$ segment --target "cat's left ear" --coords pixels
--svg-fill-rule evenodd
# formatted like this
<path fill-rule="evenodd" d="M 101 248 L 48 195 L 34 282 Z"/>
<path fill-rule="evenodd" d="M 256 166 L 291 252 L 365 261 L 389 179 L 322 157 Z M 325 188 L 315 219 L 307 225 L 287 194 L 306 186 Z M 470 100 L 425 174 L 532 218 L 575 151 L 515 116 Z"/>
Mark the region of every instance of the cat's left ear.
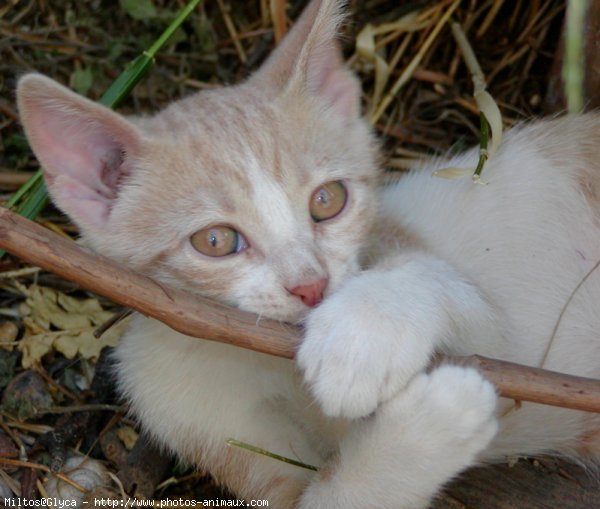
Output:
<path fill-rule="evenodd" d="M 29 74 L 19 80 L 17 94 L 21 119 L 30 143 L 44 170 L 44 175 L 49 192 L 56 204 L 83 228 L 105 228 L 122 180 L 129 172 L 129 160 L 140 154 L 141 136 L 136 127 L 123 117 L 105 107 L 80 96 L 48 78 L 37 74 Z"/>
<path fill-rule="evenodd" d="M 354 74 L 344 65 L 338 39 L 338 29 L 344 18 L 341 8 L 343 3 L 339 0 L 312 0 L 279 46 L 251 80 L 257 83 L 274 88 L 278 91 L 290 90 L 295 93 L 304 92 L 321 98 L 327 106 L 336 113 L 346 119 L 358 117 L 360 113 L 360 85 Z"/>

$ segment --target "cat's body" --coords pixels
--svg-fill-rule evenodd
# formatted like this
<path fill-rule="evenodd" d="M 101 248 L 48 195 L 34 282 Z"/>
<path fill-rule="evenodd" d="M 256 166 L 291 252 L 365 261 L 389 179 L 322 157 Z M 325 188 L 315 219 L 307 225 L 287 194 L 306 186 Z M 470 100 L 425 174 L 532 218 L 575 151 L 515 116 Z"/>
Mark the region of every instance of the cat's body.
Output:
<path fill-rule="evenodd" d="M 376 187 L 376 146 L 358 113 L 356 81 L 341 65 L 334 40 L 337 11 L 333 1 L 313 1 L 291 34 L 258 74 L 238 87 L 204 93 L 174 104 L 156 117 L 129 122 L 35 75 L 21 80 L 20 110 L 33 147 L 46 169 L 49 188 L 57 204 L 78 222 L 88 243 L 98 251 L 158 279 L 276 319 L 295 321 L 305 318 L 306 334 L 295 363 L 233 347 L 187 338 L 150 319 L 138 316 L 118 349 L 120 383 L 141 423 L 162 443 L 185 460 L 207 470 L 242 497 L 267 500 L 275 508 L 422 508 L 445 482 L 477 460 L 501 460 L 508 454 L 552 452 L 600 459 L 600 416 L 530 404 L 510 410 L 512 402 L 498 400 L 491 386 L 471 369 L 445 366 L 423 373 L 433 353 L 479 354 L 540 366 L 553 339 L 544 368 L 600 378 L 600 312 L 600 274 L 593 273 L 576 293 L 553 333 L 570 295 L 600 257 L 600 117 L 591 115 L 542 122 L 512 131 L 485 170 L 483 187 L 467 179 L 448 181 L 430 176 L 432 168 L 415 171 L 382 190 Z M 225 445 L 229 437 L 321 467 L 319 474 Z M 221 245 L 217 237 L 194 236 L 214 224 L 241 232 L 227 257 L 200 254 Z M 477 154 L 473 151 L 436 166 L 474 167 Z M 332 213 L 328 199 L 338 196 L 348 201 Z M 328 182 L 324 210 L 315 198 Z M 370 264 L 360 272 L 361 257 Z"/>

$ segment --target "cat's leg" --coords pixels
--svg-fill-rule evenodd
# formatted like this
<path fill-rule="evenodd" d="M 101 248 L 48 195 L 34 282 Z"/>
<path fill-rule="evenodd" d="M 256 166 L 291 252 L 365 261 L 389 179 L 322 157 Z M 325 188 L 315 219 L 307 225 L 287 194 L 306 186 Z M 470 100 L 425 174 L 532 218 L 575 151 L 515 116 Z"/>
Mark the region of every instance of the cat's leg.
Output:
<path fill-rule="evenodd" d="M 229 438 L 310 464 L 321 466 L 337 442 L 337 429 L 330 430 L 327 426 L 332 420 L 323 418 L 312 400 L 299 390 L 297 377 L 292 362 L 219 343 L 189 338 L 170 329 L 162 323 L 137 315 L 115 353 L 120 389 L 129 397 L 134 414 L 140 417 L 146 429 L 162 447 L 176 452 L 182 461 L 212 474 L 218 483 L 227 487 L 240 498 L 268 500 L 270 508 L 289 509 L 294 507 L 313 472 L 238 447 L 226 445 Z"/>
<path fill-rule="evenodd" d="M 381 402 L 390 398 L 400 390 L 418 373 L 424 370 L 436 350 L 443 350 L 458 354 L 477 352 L 476 343 L 481 340 L 490 344 L 501 343 L 494 313 L 479 291 L 447 263 L 423 253 L 414 252 L 396 257 L 347 281 L 308 316 L 306 323 L 306 334 L 297 356 L 298 363 L 313 394 L 327 415 L 354 418 L 371 414 Z"/>
<path fill-rule="evenodd" d="M 373 416 L 359 420 L 341 444 L 339 455 L 306 490 L 300 504 L 300 509 L 424 509 L 444 483 L 475 462 L 477 456 L 489 443 L 497 431 L 497 422 L 494 415 L 497 399 L 494 388 L 473 369 L 450 366 L 442 366 L 431 373 L 417 375 L 406 388 L 380 406 Z"/>

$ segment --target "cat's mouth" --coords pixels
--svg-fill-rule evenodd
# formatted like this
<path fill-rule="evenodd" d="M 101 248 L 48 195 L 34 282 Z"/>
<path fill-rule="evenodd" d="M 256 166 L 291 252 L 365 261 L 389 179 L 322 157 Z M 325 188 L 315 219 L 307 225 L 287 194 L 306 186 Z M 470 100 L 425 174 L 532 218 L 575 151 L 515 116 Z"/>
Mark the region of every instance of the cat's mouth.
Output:
<path fill-rule="evenodd" d="M 286 322 L 295 325 L 302 325 L 311 309 L 309 307 L 299 303 L 294 303 L 294 306 L 289 306 L 274 307 L 268 310 L 259 311 L 255 309 L 249 310 L 248 311 L 252 312 L 263 318 L 267 318 L 282 322 Z"/>
<path fill-rule="evenodd" d="M 256 314 L 259 320 L 262 318 L 285 322 L 295 325 L 302 324 L 310 311 L 319 305 L 323 297 L 317 302 L 312 302 L 311 306 L 303 303 L 301 299 L 289 293 L 286 295 L 275 298 L 267 296 L 258 296 L 249 302 L 239 302 L 236 307 L 244 311 Z"/>

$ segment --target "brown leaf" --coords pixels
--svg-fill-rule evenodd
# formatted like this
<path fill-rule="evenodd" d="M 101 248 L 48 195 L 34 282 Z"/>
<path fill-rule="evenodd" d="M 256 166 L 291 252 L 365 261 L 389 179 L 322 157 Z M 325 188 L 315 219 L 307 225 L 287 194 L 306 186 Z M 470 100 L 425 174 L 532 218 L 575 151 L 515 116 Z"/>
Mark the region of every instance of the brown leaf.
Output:
<path fill-rule="evenodd" d="M 17 346 L 23 354 L 22 365 L 27 368 L 40 361 L 43 356 L 54 350 L 69 358 L 79 355 L 87 359 L 97 358 L 104 346 L 115 346 L 126 324 L 125 320 L 117 324 L 104 333 L 100 339 L 95 338 L 93 333 L 97 326 L 112 316 L 111 312 L 103 309 L 98 300 L 93 298 L 81 299 L 70 296 L 51 288 L 36 286 L 28 288 L 28 297 L 23 311 L 29 315 L 23 318 L 26 333 Z"/>

